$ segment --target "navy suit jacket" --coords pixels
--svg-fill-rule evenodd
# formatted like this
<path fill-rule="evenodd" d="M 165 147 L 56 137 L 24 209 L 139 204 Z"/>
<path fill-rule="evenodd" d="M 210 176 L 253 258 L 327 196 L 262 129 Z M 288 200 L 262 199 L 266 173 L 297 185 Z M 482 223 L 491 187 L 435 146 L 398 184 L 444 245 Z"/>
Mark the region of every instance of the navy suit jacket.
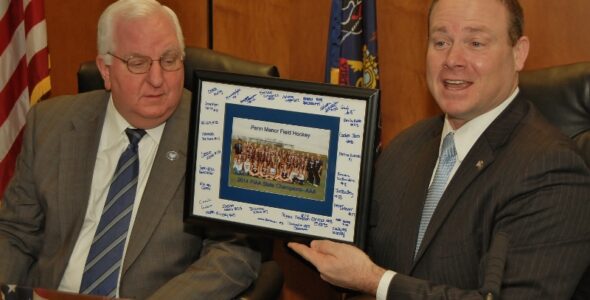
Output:
<path fill-rule="evenodd" d="M 448 185 L 435 211 L 415 260 L 414 253 L 422 209 L 438 153 L 444 118 L 440 117 L 425 120 L 403 132 L 393 141 L 379 158 L 375 175 L 368 251 L 377 264 L 398 272 L 391 282 L 388 292 L 388 299 L 480 299 L 488 249 L 494 236 L 500 232 L 506 233 L 510 240 L 506 260 L 506 266 L 502 282 L 502 299 L 569 299 L 590 262 L 590 172 L 570 140 L 546 122 L 527 100 L 517 97 L 484 132 L 467 155 Z"/>

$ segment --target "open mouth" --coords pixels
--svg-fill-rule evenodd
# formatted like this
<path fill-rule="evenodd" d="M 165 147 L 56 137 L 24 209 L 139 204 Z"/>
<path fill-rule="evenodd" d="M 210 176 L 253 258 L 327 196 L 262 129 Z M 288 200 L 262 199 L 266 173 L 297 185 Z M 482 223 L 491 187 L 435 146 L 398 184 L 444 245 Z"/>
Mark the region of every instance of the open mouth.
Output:
<path fill-rule="evenodd" d="M 443 80 L 443 86 L 444 84 L 445 88 L 452 89 L 463 89 L 468 87 L 473 84 L 472 83 L 471 81 L 459 80 Z"/>

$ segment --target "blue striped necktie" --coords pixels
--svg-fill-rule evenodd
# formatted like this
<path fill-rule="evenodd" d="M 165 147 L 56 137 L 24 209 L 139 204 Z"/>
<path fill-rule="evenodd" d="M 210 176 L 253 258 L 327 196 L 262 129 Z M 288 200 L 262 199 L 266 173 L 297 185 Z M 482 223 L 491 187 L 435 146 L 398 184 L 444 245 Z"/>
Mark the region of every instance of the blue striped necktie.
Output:
<path fill-rule="evenodd" d="M 139 172 L 138 143 L 145 134 L 145 129 L 125 129 L 130 143 L 121 156 L 116 167 L 115 173 L 112 179 L 101 217 L 87 259 L 85 266 L 80 289 L 80 293 L 115 297 L 125 243 L 129 230 L 132 211 L 136 193 Z"/>
<path fill-rule="evenodd" d="M 436 208 L 441 197 L 445 190 L 450 173 L 454 166 L 456 161 L 456 149 L 455 149 L 453 133 L 451 132 L 444 138 L 440 156 L 436 171 L 432 182 L 429 188 L 423 210 L 420 224 L 414 256 L 416 256 L 420 247 L 423 238 L 431 218 Z"/>

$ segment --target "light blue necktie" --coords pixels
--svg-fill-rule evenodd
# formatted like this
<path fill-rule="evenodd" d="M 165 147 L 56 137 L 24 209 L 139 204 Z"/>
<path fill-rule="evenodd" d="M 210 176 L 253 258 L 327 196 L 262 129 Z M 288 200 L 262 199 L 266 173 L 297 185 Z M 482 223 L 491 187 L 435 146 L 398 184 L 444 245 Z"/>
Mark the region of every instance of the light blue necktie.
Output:
<path fill-rule="evenodd" d="M 456 151 L 454 143 L 453 133 L 451 132 L 444 138 L 439 160 L 433 180 L 429 188 L 423 210 L 418 234 L 414 256 L 414 258 L 417 254 L 431 218 L 436 208 L 441 197 L 445 190 L 450 173 L 456 161 Z"/>
<path fill-rule="evenodd" d="M 124 248 L 129 229 L 131 216 L 136 193 L 139 170 L 138 147 L 139 142 L 146 132 L 142 129 L 128 129 L 126 131 L 130 143 L 119 159 L 109 190 L 100 220 L 87 259 L 85 266 L 80 289 L 80 293 L 115 297 Z"/>

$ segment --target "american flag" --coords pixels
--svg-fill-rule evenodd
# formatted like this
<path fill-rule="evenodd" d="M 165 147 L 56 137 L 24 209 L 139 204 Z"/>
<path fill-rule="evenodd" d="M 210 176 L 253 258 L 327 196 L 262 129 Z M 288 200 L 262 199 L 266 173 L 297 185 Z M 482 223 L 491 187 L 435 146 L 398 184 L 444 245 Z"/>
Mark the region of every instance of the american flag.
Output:
<path fill-rule="evenodd" d="M 0 196 L 2 195 L 8 182 L 13 175 L 16 158 L 20 150 L 26 114 L 30 107 L 50 91 L 49 60 L 43 0 L 0 0 Z"/>

